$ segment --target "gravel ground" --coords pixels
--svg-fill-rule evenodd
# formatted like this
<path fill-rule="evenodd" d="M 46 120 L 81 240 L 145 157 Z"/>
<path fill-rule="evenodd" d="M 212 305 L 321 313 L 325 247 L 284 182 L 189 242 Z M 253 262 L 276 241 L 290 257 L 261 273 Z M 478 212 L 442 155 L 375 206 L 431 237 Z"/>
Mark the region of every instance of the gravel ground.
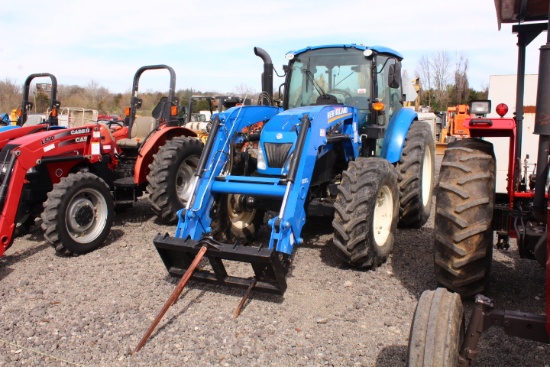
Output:
<path fill-rule="evenodd" d="M 399 230 L 393 254 L 386 264 L 374 271 L 357 271 L 341 265 L 335 255 L 329 221 L 310 221 L 305 229 L 305 243 L 297 252 L 284 297 L 254 293 L 238 318 L 232 316 L 244 292 L 191 282 L 180 299 L 167 313 L 143 350 L 136 354 L 131 353 L 178 282 L 169 277 L 152 243 L 153 237 L 159 232 L 173 233 L 174 228 L 156 223 L 144 199 L 128 212 L 118 215 L 107 245 L 85 256 L 68 258 L 58 257 L 46 243 L 38 227 L 30 234 L 17 240 L 0 260 L 0 366 L 328 366 L 366 366 L 389 367 L 405 365 L 410 324 L 417 301 L 423 290 L 435 288 L 432 256 L 433 216 L 421 230 Z M 544 311 L 544 271 L 534 262 L 520 259 L 513 248 L 506 252 L 495 250 L 491 291 L 487 295 L 493 298 L 498 308 L 536 312 Z M 477 366 L 550 366 L 550 346 L 506 336 L 501 329 L 492 329 L 482 336 Z M 471 304 L 466 304 L 467 315 L 471 310 Z"/>

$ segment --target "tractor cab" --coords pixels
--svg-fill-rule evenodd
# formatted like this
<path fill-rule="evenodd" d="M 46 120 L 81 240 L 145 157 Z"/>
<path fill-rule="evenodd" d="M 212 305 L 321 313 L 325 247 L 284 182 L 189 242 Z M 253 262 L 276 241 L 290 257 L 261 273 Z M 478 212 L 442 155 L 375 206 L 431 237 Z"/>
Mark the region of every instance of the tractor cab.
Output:
<path fill-rule="evenodd" d="M 355 44 L 314 47 L 308 47 L 298 51 L 292 51 L 286 54 L 286 59 L 290 61 L 286 69 L 285 93 L 283 106 L 285 110 L 303 106 L 322 105 L 342 105 L 351 106 L 357 109 L 360 135 L 378 140 L 382 138 L 392 116 L 402 108 L 402 93 L 400 72 L 402 56 L 398 53 L 388 48 L 380 47 L 368 47 Z M 381 146 L 379 141 L 376 148 L 379 153 Z"/>
<path fill-rule="evenodd" d="M 286 109 L 304 106 L 331 104 L 343 104 L 355 107 L 360 111 L 364 125 L 372 124 L 386 125 L 393 113 L 401 107 L 401 94 L 400 77 L 396 77 L 396 67 L 400 68 L 400 62 L 402 58 L 397 52 L 387 49 L 374 49 L 356 45 L 350 45 L 350 47 L 307 48 L 299 51 L 287 53 L 286 57 L 289 61 L 287 78 L 286 82 L 287 86 L 284 107 Z M 375 103 L 384 103 L 382 106 Z"/>

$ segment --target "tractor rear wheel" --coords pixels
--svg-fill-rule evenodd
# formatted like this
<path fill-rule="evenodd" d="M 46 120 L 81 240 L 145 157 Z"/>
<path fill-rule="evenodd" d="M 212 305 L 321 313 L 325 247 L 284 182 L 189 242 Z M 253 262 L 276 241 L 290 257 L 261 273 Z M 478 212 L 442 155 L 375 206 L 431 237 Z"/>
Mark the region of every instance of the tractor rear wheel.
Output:
<path fill-rule="evenodd" d="M 441 166 L 436 201 L 434 257 L 436 279 L 439 284 L 465 297 L 472 297 L 484 291 L 488 282 L 492 258 L 493 235 L 492 223 L 495 195 L 495 160 L 492 144 L 483 140 L 471 138 L 459 140 L 448 145 Z"/>
<path fill-rule="evenodd" d="M 409 338 L 407 367 L 453 367 L 458 366 L 460 349 L 464 338 L 464 313 L 460 295 L 452 293 L 443 288 L 439 288 L 434 291 L 423 291 L 415 311 Z"/>
<path fill-rule="evenodd" d="M 154 213 L 164 222 L 172 224 L 177 222 L 176 212 L 184 207 L 192 194 L 192 188 L 193 178 L 202 152 L 203 146 L 202 142 L 196 138 L 182 136 L 173 138 L 160 147 L 158 151 L 154 156 L 153 162 L 149 166 L 150 172 L 147 178 L 148 183 L 147 190 Z"/>
<path fill-rule="evenodd" d="M 429 217 L 431 212 L 434 182 L 435 162 L 435 156 L 434 139 L 430 128 L 427 123 L 420 121 L 414 121 L 410 127 L 405 140 L 400 160 L 397 162 L 396 167 L 400 175 L 398 182 L 400 194 L 400 217 L 398 225 L 404 228 L 420 228 L 425 224 Z"/>
<path fill-rule="evenodd" d="M 214 238 L 220 241 L 229 242 L 237 240 L 241 240 L 247 243 L 253 241 L 257 236 L 260 226 L 262 225 L 265 212 L 262 210 L 246 208 L 246 204 L 242 201 L 246 199 L 243 195 L 237 194 L 224 194 L 219 197 L 215 204 L 216 209 L 213 213 L 213 219 L 212 230 Z"/>
<path fill-rule="evenodd" d="M 347 170 L 342 173 L 342 178 L 334 206 L 335 212 L 332 224 L 334 229 L 334 243 L 342 260 L 355 267 L 364 269 L 376 267 L 385 262 L 393 247 L 398 217 L 398 207 L 397 174 L 394 168 L 387 160 L 373 157 L 369 158 L 360 158 L 350 163 Z"/>
<path fill-rule="evenodd" d="M 44 210 L 41 215 L 42 221 L 42 228 L 45 232 L 44 236 L 60 254 L 66 255 L 75 254 L 83 254 L 96 249 L 104 242 L 110 231 L 113 221 L 114 202 L 109 187 L 101 178 L 91 173 L 80 172 L 75 174 L 70 174 L 54 186 L 52 191 L 48 193 L 48 197 L 44 205 Z"/>

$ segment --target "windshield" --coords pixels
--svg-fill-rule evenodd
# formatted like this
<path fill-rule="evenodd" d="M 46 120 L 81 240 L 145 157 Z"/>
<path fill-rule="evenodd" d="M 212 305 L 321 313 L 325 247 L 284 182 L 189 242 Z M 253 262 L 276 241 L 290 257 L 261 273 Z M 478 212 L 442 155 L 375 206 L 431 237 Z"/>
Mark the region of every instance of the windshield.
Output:
<path fill-rule="evenodd" d="M 352 105 L 362 110 L 368 109 L 369 102 L 371 95 L 371 60 L 367 59 L 361 51 L 355 49 L 333 48 L 327 48 L 308 51 L 296 56 L 290 66 L 290 79 L 288 93 L 288 108 L 292 108 L 316 104 L 317 98 L 326 93 L 336 97 L 338 103 Z"/>

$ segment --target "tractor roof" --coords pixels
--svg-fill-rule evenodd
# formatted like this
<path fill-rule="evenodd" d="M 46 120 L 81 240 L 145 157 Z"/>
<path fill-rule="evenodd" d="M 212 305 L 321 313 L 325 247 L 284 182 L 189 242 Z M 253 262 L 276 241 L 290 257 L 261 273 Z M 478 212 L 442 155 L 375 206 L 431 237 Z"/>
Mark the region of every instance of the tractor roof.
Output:
<path fill-rule="evenodd" d="M 548 20 L 550 0 L 494 0 L 497 14 L 498 26 L 500 30 L 501 23 L 520 23 L 536 21 Z"/>
<path fill-rule="evenodd" d="M 391 54 L 391 55 L 395 56 L 401 60 L 403 57 L 400 53 L 390 48 L 385 47 L 381 46 L 367 46 L 360 44 L 330 44 L 332 45 L 310 46 L 296 51 L 295 50 L 287 52 L 292 54 L 297 55 L 310 50 L 320 49 L 327 48 L 354 48 L 358 50 L 363 51 L 369 49 L 379 53 Z"/>

